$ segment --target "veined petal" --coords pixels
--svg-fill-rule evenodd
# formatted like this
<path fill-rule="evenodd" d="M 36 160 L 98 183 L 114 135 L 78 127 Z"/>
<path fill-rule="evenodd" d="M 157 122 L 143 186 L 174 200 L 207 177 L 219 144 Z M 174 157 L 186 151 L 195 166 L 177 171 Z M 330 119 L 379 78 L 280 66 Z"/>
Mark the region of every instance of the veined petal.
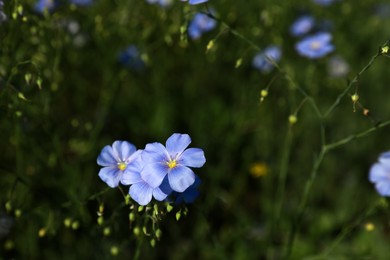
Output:
<path fill-rule="evenodd" d="M 142 159 L 147 163 L 154 162 L 164 162 L 169 160 L 169 156 L 168 152 L 164 146 L 160 143 L 154 142 L 156 143 L 153 143 L 147 144 L 141 155 Z"/>
<path fill-rule="evenodd" d="M 97 164 L 101 166 L 116 166 L 118 162 L 116 158 L 113 150 L 111 146 L 107 145 L 102 150 L 97 159 Z"/>
<path fill-rule="evenodd" d="M 185 191 L 185 190 L 195 182 L 195 175 L 193 171 L 189 168 L 184 166 L 179 165 L 169 171 L 168 175 L 169 183 L 171 187 L 174 191 L 181 192 Z"/>
<path fill-rule="evenodd" d="M 132 144 L 126 141 L 115 141 L 112 146 L 114 151 L 117 155 L 119 159 L 123 162 L 127 160 L 135 151 L 136 153 L 136 147 Z"/>
<path fill-rule="evenodd" d="M 172 156 L 176 157 L 176 155 L 181 154 L 188 146 L 191 142 L 191 139 L 189 135 L 187 134 L 181 134 L 175 133 L 169 137 L 166 142 L 166 149 L 167 149 L 170 156 Z"/>
<path fill-rule="evenodd" d="M 150 202 L 152 198 L 153 190 L 147 183 L 143 182 L 139 182 L 139 183 L 134 184 L 130 187 L 129 192 L 130 196 L 139 204 L 142 205 L 146 205 Z"/>
<path fill-rule="evenodd" d="M 160 163 L 150 163 L 146 165 L 145 165 L 141 173 L 141 176 L 143 180 L 147 183 L 153 188 L 159 187 L 162 182 L 168 171 L 168 166 L 164 164 Z"/>
<path fill-rule="evenodd" d="M 142 178 L 141 177 L 140 172 L 135 171 L 131 171 L 131 170 L 127 168 L 123 173 L 122 175 L 121 182 L 124 185 L 129 185 L 141 182 L 143 182 Z"/>
<path fill-rule="evenodd" d="M 386 181 L 390 183 L 390 169 L 379 163 L 375 163 L 370 169 L 369 176 L 369 180 L 372 182 L 381 182 Z"/>
<path fill-rule="evenodd" d="M 204 165 L 206 161 L 203 150 L 198 148 L 188 148 L 190 149 L 186 149 L 181 155 L 179 161 L 178 159 L 178 163 L 185 166 L 198 168 L 203 166 Z"/>
<path fill-rule="evenodd" d="M 162 201 L 169 195 L 167 194 L 166 194 L 158 187 L 154 189 L 153 192 L 153 196 L 156 200 L 161 201 Z"/>
<path fill-rule="evenodd" d="M 138 156 L 135 155 L 138 153 L 138 155 L 139 155 L 138 151 L 135 153 L 129 158 L 127 165 L 127 167 L 126 169 L 130 170 L 128 171 L 136 172 L 140 173 L 142 170 L 144 166 L 144 163 L 140 156 Z"/>
<path fill-rule="evenodd" d="M 105 167 L 100 170 L 98 175 L 108 186 L 112 188 L 117 187 L 122 177 L 122 172 L 116 167 Z"/>

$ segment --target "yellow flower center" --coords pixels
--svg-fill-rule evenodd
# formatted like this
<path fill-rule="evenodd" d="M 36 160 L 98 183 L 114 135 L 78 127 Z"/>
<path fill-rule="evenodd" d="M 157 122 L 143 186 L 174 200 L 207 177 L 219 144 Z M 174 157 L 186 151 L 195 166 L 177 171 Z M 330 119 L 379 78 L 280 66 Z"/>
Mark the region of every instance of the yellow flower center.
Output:
<path fill-rule="evenodd" d="M 169 160 L 171 161 L 167 162 L 167 164 L 170 169 L 175 168 L 177 164 L 176 160 Z"/>
<path fill-rule="evenodd" d="M 316 50 L 320 48 L 321 46 L 321 42 L 317 41 L 315 41 L 311 43 L 310 46 L 311 49 Z"/>
<path fill-rule="evenodd" d="M 126 169 L 127 165 L 126 163 L 122 162 L 120 163 L 118 163 L 118 168 L 122 171 L 124 171 Z"/>

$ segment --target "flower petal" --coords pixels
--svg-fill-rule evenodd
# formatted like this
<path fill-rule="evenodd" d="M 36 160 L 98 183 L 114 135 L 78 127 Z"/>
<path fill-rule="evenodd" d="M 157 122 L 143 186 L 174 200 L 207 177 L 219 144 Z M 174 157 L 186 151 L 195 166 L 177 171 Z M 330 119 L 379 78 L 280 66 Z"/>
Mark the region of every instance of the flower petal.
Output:
<path fill-rule="evenodd" d="M 102 150 L 97 159 L 97 164 L 101 166 L 116 166 L 118 162 L 116 158 L 113 150 L 111 146 L 107 145 Z"/>
<path fill-rule="evenodd" d="M 390 196 L 390 183 L 389 181 L 383 182 L 383 181 L 381 182 L 377 182 L 375 186 L 378 193 L 383 196 Z"/>
<path fill-rule="evenodd" d="M 188 146 L 191 142 L 191 139 L 189 135 L 187 134 L 181 134 L 175 133 L 169 137 L 166 142 L 166 149 L 167 149 L 170 156 L 176 157 L 176 155 L 181 154 Z"/>
<path fill-rule="evenodd" d="M 169 194 L 165 194 L 160 188 L 155 188 L 153 191 L 153 196 L 156 200 L 161 201 L 163 201 L 168 195 Z"/>
<path fill-rule="evenodd" d="M 157 143 L 153 143 L 147 144 L 141 155 L 142 158 L 146 163 L 165 162 L 169 160 L 169 156 L 168 152 L 164 146 L 160 143 L 155 142 Z"/>
<path fill-rule="evenodd" d="M 385 165 L 389 167 L 390 167 L 390 151 L 386 152 L 385 152 L 380 155 L 379 160 L 380 163 Z"/>
<path fill-rule="evenodd" d="M 139 204 L 142 205 L 146 205 L 150 202 L 152 198 L 153 190 L 147 183 L 143 182 L 139 182 L 139 183 L 134 184 L 130 187 L 129 192 L 130 196 Z"/>
<path fill-rule="evenodd" d="M 115 141 L 112 146 L 114 151 L 117 155 L 119 159 L 123 162 L 125 162 L 135 151 L 136 153 L 136 147 L 132 144 L 126 141 Z"/>
<path fill-rule="evenodd" d="M 103 167 L 99 172 L 99 176 L 103 181 L 107 183 L 108 186 L 112 188 L 117 187 L 122 177 L 122 172 L 116 167 Z"/>
<path fill-rule="evenodd" d="M 181 192 L 185 191 L 185 190 L 195 182 L 195 175 L 191 169 L 187 167 L 179 165 L 169 171 L 168 175 L 169 183 L 171 187 L 174 191 Z"/>
<path fill-rule="evenodd" d="M 123 173 L 121 180 L 121 183 L 124 185 L 129 185 L 141 182 L 143 182 L 143 180 L 141 177 L 140 172 L 136 171 L 131 171 L 131 170 L 127 168 Z"/>
<path fill-rule="evenodd" d="M 160 163 L 150 163 L 146 165 L 145 165 L 141 173 L 141 175 L 142 179 L 146 182 L 153 188 L 157 188 L 162 182 L 164 178 L 168 172 L 168 166 L 164 164 Z"/>
<path fill-rule="evenodd" d="M 185 166 L 198 168 L 203 166 L 204 165 L 206 161 L 203 150 L 198 148 L 188 148 L 190 149 L 186 149 L 181 155 L 179 161 L 178 159 L 178 163 Z"/>
<path fill-rule="evenodd" d="M 381 182 L 386 181 L 390 183 L 390 169 L 382 164 L 378 163 L 375 163 L 370 169 L 369 176 L 369 180 L 372 182 Z"/>

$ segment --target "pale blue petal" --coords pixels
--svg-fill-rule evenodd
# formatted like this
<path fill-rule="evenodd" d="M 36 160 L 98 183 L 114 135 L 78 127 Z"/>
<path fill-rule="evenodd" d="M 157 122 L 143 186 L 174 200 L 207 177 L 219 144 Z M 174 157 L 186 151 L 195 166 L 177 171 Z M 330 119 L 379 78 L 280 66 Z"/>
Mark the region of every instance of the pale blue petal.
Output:
<path fill-rule="evenodd" d="M 198 168 L 203 166 L 204 165 L 206 161 L 203 150 L 198 148 L 189 148 L 182 153 L 178 162 L 181 165 Z"/>
<path fill-rule="evenodd" d="M 176 155 L 181 154 L 188 146 L 191 142 L 191 139 L 189 135 L 187 134 L 181 134 L 175 133 L 169 137 L 166 142 L 166 148 L 168 151 L 169 155 L 173 157 L 172 159 L 175 159 Z"/>
<path fill-rule="evenodd" d="M 147 183 L 143 182 L 139 182 L 139 183 L 134 184 L 130 187 L 129 192 L 130 195 L 133 200 L 135 200 L 138 204 L 142 205 L 146 205 L 150 202 L 152 198 L 153 190 Z"/>
<path fill-rule="evenodd" d="M 165 194 L 160 188 L 155 188 L 153 191 L 153 196 L 156 200 L 161 201 L 163 201 L 168 195 L 169 194 Z"/>
<path fill-rule="evenodd" d="M 146 165 L 145 165 L 141 173 L 141 175 L 142 179 L 146 182 L 153 188 L 159 187 L 162 182 L 168 171 L 168 166 L 164 164 L 160 163 L 150 163 Z"/>
<path fill-rule="evenodd" d="M 116 166 L 118 162 L 116 158 L 113 150 L 111 146 L 107 145 L 102 150 L 97 159 L 97 164 L 101 166 Z"/>
<path fill-rule="evenodd" d="M 185 190 L 195 182 L 195 175 L 191 169 L 187 167 L 179 165 L 169 171 L 168 175 L 169 183 L 171 187 L 174 191 L 181 192 L 185 191 Z"/>
<path fill-rule="evenodd" d="M 140 155 L 141 151 L 141 150 L 138 151 L 134 153 L 133 153 L 127 161 L 127 166 L 126 170 L 128 169 L 129 171 L 136 172 L 140 173 L 142 170 L 144 166 L 144 163 Z"/>
<path fill-rule="evenodd" d="M 164 146 L 160 143 L 155 142 L 157 143 L 153 143 L 147 144 L 141 155 L 142 158 L 146 163 L 163 162 L 169 161 L 169 156 L 168 152 Z"/>
<path fill-rule="evenodd" d="M 386 152 L 385 152 L 380 155 L 379 160 L 380 163 L 385 165 L 389 167 L 390 167 L 390 151 Z"/>
<path fill-rule="evenodd" d="M 380 182 L 376 183 L 376 186 L 375 184 L 376 189 L 380 195 L 385 196 L 390 196 L 390 181 L 385 181 L 387 182 Z"/>
<path fill-rule="evenodd" d="M 121 183 L 124 185 L 129 185 L 141 182 L 143 182 L 142 178 L 141 177 L 140 172 L 135 171 L 135 172 L 127 168 L 123 173 L 122 176 Z"/>
<path fill-rule="evenodd" d="M 127 160 L 135 151 L 136 153 L 136 147 L 132 144 L 126 141 L 115 141 L 112 146 L 114 151 L 117 155 L 119 159 L 123 162 Z"/>
<path fill-rule="evenodd" d="M 369 176 L 369 180 L 372 182 L 379 182 L 386 181 L 390 182 L 390 169 L 386 168 L 385 166 L 379 163 L 375 163 L 370 169 Z"/>
<path fill-rule="evenodd" d="M 194 5 L 204 3 L 209 1 L 207 0 L 189 0 L 189 4 Z"/>
<path fill-rule="evenodd" d="M 103 181 L 107 183 L 108 186 L 112 188 L 117 187 L 122 177 L 122 172 L 116 167 L 103 167 L 99 172 L 99 176 Z"/>

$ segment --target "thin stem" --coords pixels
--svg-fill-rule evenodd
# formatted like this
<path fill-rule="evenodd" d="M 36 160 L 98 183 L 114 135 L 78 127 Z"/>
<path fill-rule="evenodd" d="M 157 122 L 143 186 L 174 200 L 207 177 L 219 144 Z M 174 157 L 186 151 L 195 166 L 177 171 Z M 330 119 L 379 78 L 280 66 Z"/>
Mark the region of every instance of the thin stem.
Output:
<path fill-rule="evenodd" d="M 329 116 L 339 104 L 340 103 L 342 98 L 346 95 L 355 83 L 358 82 L 359 79 L 362 74 L 369 69 L 376 59 L 377 57 L 382 55 L 382 52 L 380 47 L 376 54 L 372 57 L 368 63 L 350 82 L 344 90 L 337 98 L 327 111 L 324 116 L 325 117 Z M 385 46 L 388 45 L 389 41 L 388 39 L 388 41 L 381 46 Z"/>
<path fill-rule="evenodd" d="M 375 204 L 368 208 L 354 223 L 344 228 L 342 231 L 335 240 L 324 253 L 324 257 L 328 256 L 341 241 L 352 231 L 363 222 L 364 219 L 373 214 L 378 207 L 379 205 L 379 203 L 375 203 Z"/>
<path fill-rule="evenodd" d="M 276 230 L 279 223 L 281 213 L 283 204 L 283 200 L 285 192 L 286 176 L 287 176 L 289 159 L 291 151 L 291 145 L 293 134 L 292 128 L 291 125 L 289 125 L 286 136 L 283 148 L 283 151 L 281 161 L 281 165 L 279 175 L 279 179 L 278 183 L 277 192 L 276 193 L 278 197 L 277 202 L 275 207 L 274 216 L 273 220 L 274 220 L 273 230 L 275 231 Z"/>
<path fill-rule="evenodd" d="M 325 156 L 328 151 L 326 148 L 322 148 L 319 154 L 314 162 L 312 170 L 309 178 L 305 185 L 303 196 L 299 205 L 296 218 L 294 222 L 293 221 L 292 229 L 288 238 L 287 249 L 285 255 L 287 259 L 290 255 L 292 251 L 293 243 L 295 239 L 296 234 L 299 229 L 303 214 L 306 208 L 308 198 L 312 187 L 318 173 L 318 170 Z"/>
<path fill-rule="evenodd" d="M 341 146 L 348 143 L 353 140 L 356 139 L 364 137 L 378 129 L 385 127 L 389 125 L 390 125 L 390 120 L 388 120 L 375 126 L 364 131 L 356 134 L 351 135 L 340 140 L 327 145 L 325 145 L 326 149 L 328 150 L 332 150 Z"/>

